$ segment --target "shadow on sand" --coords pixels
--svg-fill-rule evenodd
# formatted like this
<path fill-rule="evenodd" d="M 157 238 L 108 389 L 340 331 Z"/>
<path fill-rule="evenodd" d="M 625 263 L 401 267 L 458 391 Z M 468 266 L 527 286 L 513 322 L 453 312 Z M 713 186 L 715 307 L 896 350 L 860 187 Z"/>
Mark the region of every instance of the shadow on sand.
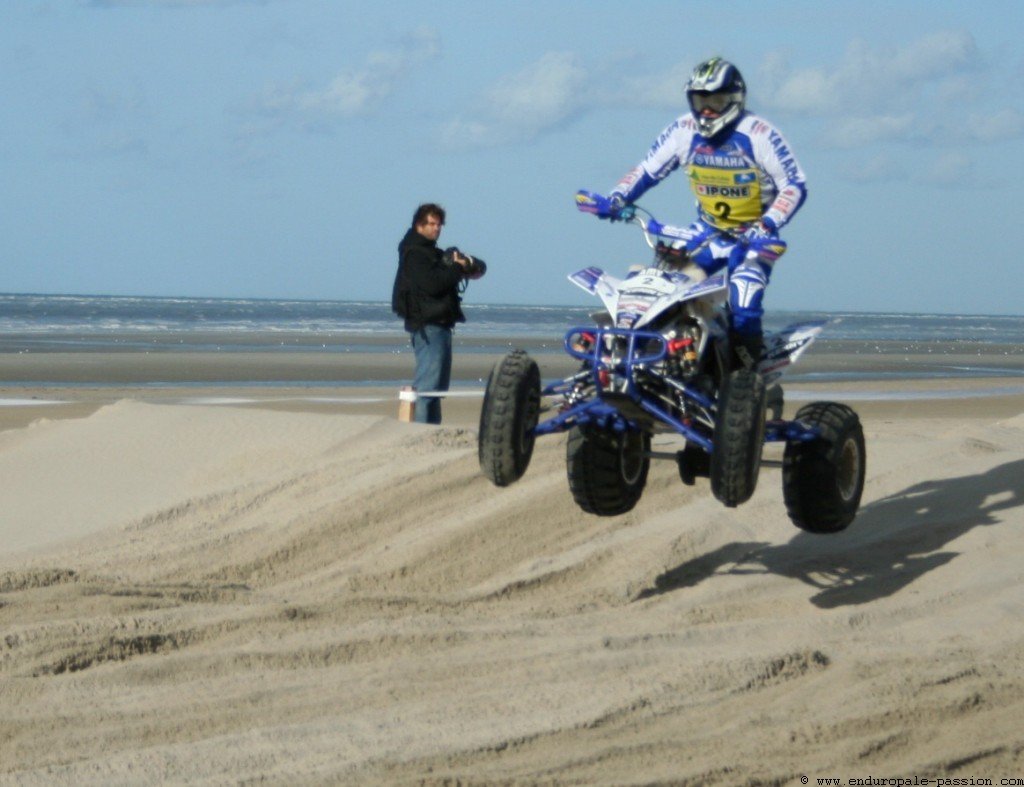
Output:
<path fill-rule="evenodd" d="M 902 491 L 864 506 L 849 529 L 836 535 L 816 535 L 800 531 L 789 543 L 780 546 L 759 542 L 735 542 L 684 563 L 658 576 L 653 587 L 641 591 L 637 600 L 697 585 L 717 574 L 771 573 L 796 578 L 819 590 L 810 600 L 822 609 L 861 604 L 889 596 L 927 573 L 953 560 L 958 553 L 944 550 L 945 546 L 976 527 L 1000 524 L 998 513 L 1024 505 L 1024 460 L 1015 460 L 979 474 L 918 483 Z"/>

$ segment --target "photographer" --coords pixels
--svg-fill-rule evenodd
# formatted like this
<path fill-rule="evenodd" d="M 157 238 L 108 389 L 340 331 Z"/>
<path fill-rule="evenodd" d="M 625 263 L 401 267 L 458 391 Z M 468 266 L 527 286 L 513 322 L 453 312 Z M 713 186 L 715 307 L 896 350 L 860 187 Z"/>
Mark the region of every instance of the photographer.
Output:
<path fill-rule="evenodd" d="M 454 248 L 443 251 L 436 244 L 445 221 L 445 210 L 436 204 L 429 203 L 419 206 L 414 215 L 412 225 L 399 244 L 399 265 L 393 291 L 392 305 L 395 312 L 404 319 L 405 328 L 409 333 L 416 360 L 413 387 L 418 391 L 445 391 L 449 389 L 452 361 L 452 333 L 456 323 L 465 322 L 460 295 L 469 279 L 481 278 L 486 269 L 484 263 L 460 252 Z M 439 397 L 417 397 L 414 420 L 423 423 L 439 424 L 441 420 L 441 402 Z"/>

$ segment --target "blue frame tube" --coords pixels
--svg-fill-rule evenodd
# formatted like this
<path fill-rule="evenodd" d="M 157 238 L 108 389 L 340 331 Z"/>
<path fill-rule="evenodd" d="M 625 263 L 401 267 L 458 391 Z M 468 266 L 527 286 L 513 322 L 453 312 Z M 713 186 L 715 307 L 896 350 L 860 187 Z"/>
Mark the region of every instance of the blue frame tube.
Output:
<path fill-rule="evenodd" d="M 580 360 L 590 362 L 591 368 L 585 375 L 591 377 L 597 392 L 597 398 L 582 402 L 537 425 L 533 431 L 534 435 L 553 434 L 573 427 L 593 423 L 620 432 L 639 429 L 614 406 L 603 401 L 600 397 L 604 388 L 600 379 L 600 371 L 609 371 L 622 375 L 627 383 L 625 393 L 644 410 L 671 427 L 686 439 L 710 453 L 713 446 L 712 440 L 700 432 L 675 418 L 661 407 L 644 397 L 635 384 L 634 367 L 656 363 L 667 358 L 668 342 L 660 333 L 630 329 L 586 326 L 572 328 L 565 334 L 564 345 L 569 355 Z M 766 425 L 765 442 L 814 440 L 818 435 L 818 430 L 808 428 L 796 421 L 780 421 L 771 421 Z M 607 335 L 629 339 L 626 357 L 614 364 L 607 363 L 601 358 L 603 340 Z M 572 385 L 584 377 L 582 372 L 573 377 L 547 385 L 541 393 L 545 396 L 564 394 L 571 390 Z M 683 394 L 706 409 L 710 409 L 715 403 L 703 394 L 684 385 L 682 389 Z M 576 349 L 570 340 L 581 335 L 593 336 L 594 346 L 586 351 Z M 656 352 L 637 354 L 636 345 L 638 341 L 655 341 L 657 348 Z"/>
<path fill-rule="evenodd" d="M 568 354 L 580 360 L 591 362 L 595 385 L 601 390 L 599 375 L 601 370 L 618 372 L 627 379 L 627 392 L 632 396 L 636 395 L 634 382 L 633 367 L 656 363 L 667 358 L 668 344 L 664 336 L 656 332 L 619 328 L 608 328 L 576 327 L 570 329 L 565 335 L 563 343 Z M 603 339 L 607 336 L 615 336 L 628 339 L 628 348 L 625 358 L 614 366 L 608 364 L 601 358 Z M 594 336 L 594 344 L 592 350 L 582 351 L 572 346 L 571 338 L 584 334 Z M 638 339 L 657 342 L 658 352 L 637 355 L 636 346 Z"/>

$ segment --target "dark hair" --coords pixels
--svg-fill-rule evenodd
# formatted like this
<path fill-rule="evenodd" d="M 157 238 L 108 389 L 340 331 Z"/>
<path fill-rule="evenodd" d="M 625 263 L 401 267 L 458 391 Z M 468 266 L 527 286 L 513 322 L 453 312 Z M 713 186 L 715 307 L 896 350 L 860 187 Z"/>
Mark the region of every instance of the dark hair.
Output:
<path fill-rule="evenodd" d="M 416 211 L 413 218 L 412 226 L 415 227 L 424 223 L 429 216 L 435 216 L 443 227 L 446 217 L 445 210 L 440 206 L 433 203 L 426 203 L 419 206 Z"/>

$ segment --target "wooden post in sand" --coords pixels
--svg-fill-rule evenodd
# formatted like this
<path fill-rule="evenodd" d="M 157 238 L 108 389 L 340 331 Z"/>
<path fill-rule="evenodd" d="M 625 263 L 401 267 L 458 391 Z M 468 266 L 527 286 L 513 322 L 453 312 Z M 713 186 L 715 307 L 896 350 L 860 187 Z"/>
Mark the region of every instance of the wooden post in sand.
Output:
<path fill-rule="evenodd" d="M 403 422 L 412 422 L 414 417 L 414 412 L 417 395 L 415 389 L 409 386 L 404 386 L 399 393 L 398 421 Z"/>

